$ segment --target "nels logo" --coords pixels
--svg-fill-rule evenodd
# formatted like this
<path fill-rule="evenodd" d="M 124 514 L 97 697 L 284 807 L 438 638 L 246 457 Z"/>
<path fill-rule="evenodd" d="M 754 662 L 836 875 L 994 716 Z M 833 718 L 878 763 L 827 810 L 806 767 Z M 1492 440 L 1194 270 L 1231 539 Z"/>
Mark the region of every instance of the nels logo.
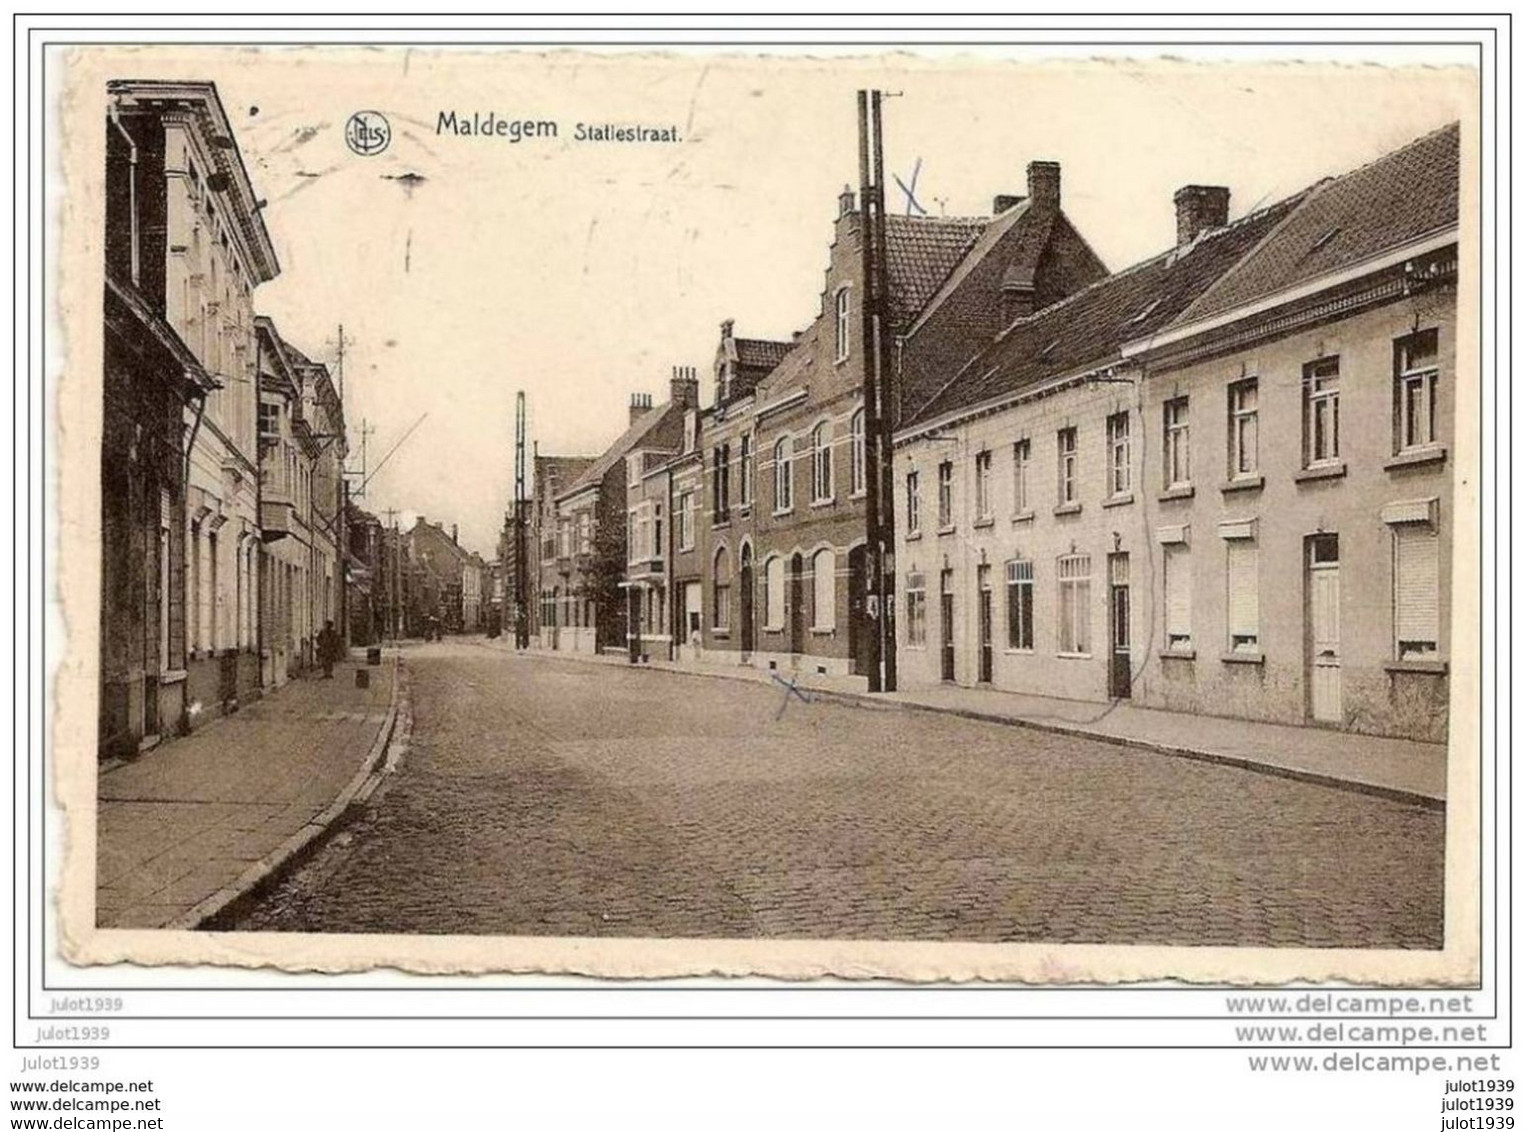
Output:
<path fill-rule="evenodd" d="M 391 128 L 387 119 L 381 112 L 367 110 L 354 113 L 346 124 L 344 137 L 348 146 L 354 153 L 363 156 L 375 156 L 387 149 L 391 140 Z"/>

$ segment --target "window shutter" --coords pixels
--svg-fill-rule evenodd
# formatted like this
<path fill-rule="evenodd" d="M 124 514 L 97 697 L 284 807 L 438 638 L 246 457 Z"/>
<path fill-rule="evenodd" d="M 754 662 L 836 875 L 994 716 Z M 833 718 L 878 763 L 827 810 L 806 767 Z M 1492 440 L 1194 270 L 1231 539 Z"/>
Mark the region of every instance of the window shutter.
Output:
<path fill-rule="evenodd" d="M 1254 541 L 1235 539 L 1227 543 L 1229 627 L 1230 637 L 1258 637 L 1259 614 L 1258 607 L 1258 547 Z"/>
<path fill-rule="evenodd" d="M 1394 594 L 1396 638 L 1400 641 L 1434 642 L 1438 647 L 1439 540 L 1437 534 L 1425 525 L 1404 525 L 1394 526 L 1395 545 Z"/>
<path fill-rule="evenodd" d="M 1188 553 L 1184 544 L 1172 544 L 1166 547 L 1165 560 L 1166 606 L 1166 632 L 1168 637 L 1190 636 L 1190 581 Z"/>

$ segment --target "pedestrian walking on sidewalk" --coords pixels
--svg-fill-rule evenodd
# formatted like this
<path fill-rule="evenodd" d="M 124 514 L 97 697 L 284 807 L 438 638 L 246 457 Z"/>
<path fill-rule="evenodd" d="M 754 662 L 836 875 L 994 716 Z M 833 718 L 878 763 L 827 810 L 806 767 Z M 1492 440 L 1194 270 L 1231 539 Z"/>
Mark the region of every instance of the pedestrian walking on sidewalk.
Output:
<path fill-rule="evenodd" d="M 332 620 L 325 623 L 324 629 L 320 631 L 317 642 L 320 662 L 323 667 L 323 679 L 332 679 L 334 663 L 339 659 L 339 642 Z"/>

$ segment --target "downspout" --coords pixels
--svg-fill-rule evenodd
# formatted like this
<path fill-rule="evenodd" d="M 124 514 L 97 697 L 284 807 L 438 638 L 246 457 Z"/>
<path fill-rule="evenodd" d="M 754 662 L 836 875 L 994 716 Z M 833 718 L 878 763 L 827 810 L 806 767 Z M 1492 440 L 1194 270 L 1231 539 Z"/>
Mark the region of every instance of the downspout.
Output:
<path fill-rule="evenodd" d="M 261 694 L 265 686 L 264 667 L 264 646 L 265 594 L 264 590 L 265 562 L 263 530 L 263 438 L 260 433 L 260 396 L 262 368 L 262 348 L 260 335 L 256 326 L 255 337 L 255 371 L 254 378 L 256 402 L 255 487 L 256 502 L 255 571 L 253 582 L 255 593 L 255 646 Z M 274 674 L 272 664 L 272 684 Z"/>

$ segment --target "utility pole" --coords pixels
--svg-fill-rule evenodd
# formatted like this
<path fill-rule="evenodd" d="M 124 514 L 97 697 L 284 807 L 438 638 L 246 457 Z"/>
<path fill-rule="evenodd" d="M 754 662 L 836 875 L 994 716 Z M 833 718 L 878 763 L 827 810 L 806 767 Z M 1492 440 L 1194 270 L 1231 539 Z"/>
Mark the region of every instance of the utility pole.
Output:
<path fill-rule="evenodd" d="M 515 483 L 514 494 L 514 550 L 515 644 L 518 649 L 527 649 L 529 642 L 527 587 L 528 580 L 525 516 L 526 502 L 525 492 L 526 424 L 526 401 L 524 391 L 517 392 L 516 407 Z"/>
<path fill-rule="evenodd" d="M 868 679 L 870 692 L 895 690 L 896 678 L 893 597 L 894 550 L 891 430 L 888 409 L 892 402 L 888 389 L 890 333 L 883 179 L 882 91 L 858 91 L 862 270 L 864 295 L 862 303 L 862 338 L 864 345 L 864 411 L 868 577 L 866 589 L 872 615 L 869 647 Z"/>
<path fill-rule="evenodd" d="M 391 567 L 388 571 L 387 620 L 392 642 L 395 647 L 398 637 L 398 605 L 400 558 L 400 537 L 397 524 L 397 510 L 389 507 L 385 513 L 392 533 L 391 544 Z"/>

